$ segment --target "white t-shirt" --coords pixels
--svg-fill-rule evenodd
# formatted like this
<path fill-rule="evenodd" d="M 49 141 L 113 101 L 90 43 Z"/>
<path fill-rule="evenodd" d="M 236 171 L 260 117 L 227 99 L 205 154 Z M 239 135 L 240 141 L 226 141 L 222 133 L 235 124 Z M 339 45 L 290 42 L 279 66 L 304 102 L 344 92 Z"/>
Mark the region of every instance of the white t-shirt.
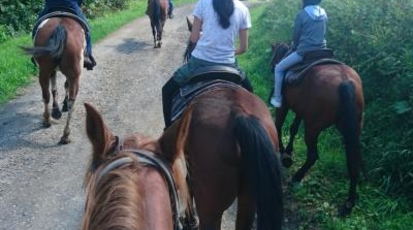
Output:
<path fill-rule="evenodd" d="M 194 16 L 201 20 L 202 24 L 202 33 L 192 54 L 196 58 L 211 62 L 220 63 L 231 64 L 235 62 L 235 42 L 239 35 L 239 31 L 251 27 L 251 20 L 249 10 L 243 3 L 238 0 L 233 0 L 234 4 L 234 11 L 230 18 L 230 25 L 227 29 L 223 29 L 219 23 L 218 15 L 214 10 L 212 0 L 199 0 L 193 13 Z"/>

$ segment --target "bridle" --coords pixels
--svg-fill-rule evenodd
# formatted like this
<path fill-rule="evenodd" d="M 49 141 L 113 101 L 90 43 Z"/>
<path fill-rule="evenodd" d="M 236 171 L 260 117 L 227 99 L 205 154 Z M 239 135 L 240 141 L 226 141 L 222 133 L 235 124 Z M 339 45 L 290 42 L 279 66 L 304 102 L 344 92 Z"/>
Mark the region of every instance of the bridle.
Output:
<path fill-rule="evenodd" d="M 113 161 L 107 165 L 101 170 L 99 172 L 96 183 L 106 174 L 112 170 L 124 165 L 130 164 L 137 161 L 141 164 L 146 167 L 152 167 L 159 171 L 166 181 L 168 186 L 169 192 L 171 199 L 171 205 L 173 212 L 174 230 L 183 230 L 179 209 L 179 198 L 177 193 L 176 184 L 171 171 L 170 167 L 165 164 L 157 155 L 150 151 L 142 149 L 124 149 L 120 141 L 118 136 L 116 136 L 116 144 L 111 155 L 115 155 L 121 153 L 133 153 L 131 155 L 119 158 Z"/>

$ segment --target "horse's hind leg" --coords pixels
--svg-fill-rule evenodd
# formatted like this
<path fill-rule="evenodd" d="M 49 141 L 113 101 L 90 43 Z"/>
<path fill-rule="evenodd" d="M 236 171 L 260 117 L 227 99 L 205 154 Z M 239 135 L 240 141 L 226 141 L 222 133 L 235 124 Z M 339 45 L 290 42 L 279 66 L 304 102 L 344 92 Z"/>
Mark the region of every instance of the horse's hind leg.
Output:
<path fill-rule="evenodd" d="M 60 119 L 62 115 L 62 114 L 59 107 L 58 100 L 58 94 L 56 81 L 57 75 L 56 76 L 56 71 L 54 71 L 50 79 L 52 92 L 53 99 L 52 110 L 52 117 L 55 119 Z"/>
<path fill-rule="evenodd" d="M 79 83 L 80 71 L 79 74 L 75 77 L 71 78 L 72 80 L 73 81 L 69 81 L 68 86 L 69 84 L 69 95 L 67 103 L 68 107 L 68 115 L 66 124 L 64 130 L 63 135 L 60 140 L 59 144 L 66 144 L 70 143 L 69 134 L 70 136 L 70 123 L 74 109 L 74 104 L 78 93 Z"/>
<path fill-rule="evenodd" d="M 295 174 L 292 179 L 292 183 L 295 183 L 300 182 L 305 175 L 308 171 L 314 164 L 318 158 L 317 142 L 320 131 L 319 131 L 312 127 L 308 126 L 308 124 L 305 124 L 305 140 L 307 147 L 307 158 L 304 164 Z"/>
<path fill-rule="evenodd" d="M 39 74 L 39 83 L 41 87 L 44 106 L 43 119 L 44 117 L 43 124 L 45 128 L 46 126 L 46 128 L 51 126 L 50 115 L 49 107 L 48 107 L 50 100 L 50 93 L 49 89 L 50 83 L 50 78 L 51 76 L 49 72 L 42 69 L 40 69 Z"/>
<path fill-rule="evenodd" d="M 282 139 L 282 127 L 285 121 L 286 116 L 288 112 L 288 108 L 284 106 L 282 107 L 277 109 L 276 112 L 276 117 L 275 122 L 277 131 L 279 138 L 279 150 L 281 154 L 283 166 L 288 167 L 290 167 L 292 163 L 291 158 L 292 157 L 286 154 L 285 155 L 285 150 L 284 145 Z M 285 157 L 286 161 L 284 163 L 284 159 Z"/>
<path fill-rule="evenodd" d="M 62 107 L 62 112 L 67 112 L 68 110 L 68 100 L 69 84 L 68 80 L 66 80 L 64 85 L 65 91 L 65 95 Z"/>
<path fill-rule="evenodd" d="M 245 185 L 240 188 L 240 192 L 238 196 L 237 204 L 236 230 L 252 229 L 256 211 L 256 201 L 257 200 L 253 199 L 253 195 L 248 187 L 246 187 L 246 183 L 243 184 Z M 246 180 L 243 181 L 246 182 Z"/>

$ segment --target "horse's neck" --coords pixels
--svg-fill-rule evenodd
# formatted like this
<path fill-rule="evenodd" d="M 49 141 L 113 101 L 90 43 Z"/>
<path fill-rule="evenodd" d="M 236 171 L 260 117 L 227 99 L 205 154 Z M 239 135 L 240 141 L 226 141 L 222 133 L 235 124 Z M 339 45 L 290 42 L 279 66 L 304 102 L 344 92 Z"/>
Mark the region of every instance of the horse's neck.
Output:
<path fill-rule="evenodd" d="M 142 172 L 140 175 L 141 182 L 140 185 L 142 189 L 143 196 L 142 203 L 143 210 L 142 217 L 144 224 L 143 229 L 154 230 L 168 230 L 173 229 L 173 218 L 170 195 L 167 185 L 163 177 L 159 172 L 159 171 L 151 167 L 142 168 Z"/>

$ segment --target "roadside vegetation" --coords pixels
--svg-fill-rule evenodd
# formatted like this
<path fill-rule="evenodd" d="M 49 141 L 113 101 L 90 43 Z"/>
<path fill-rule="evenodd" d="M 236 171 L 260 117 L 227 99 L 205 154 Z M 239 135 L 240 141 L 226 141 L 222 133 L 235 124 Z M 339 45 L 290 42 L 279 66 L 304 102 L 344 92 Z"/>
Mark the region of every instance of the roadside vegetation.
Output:
<path fill-rule="evenodd" d="M 339 134 L 332 128 L 326 131 L 320 136 L 318 145 L 320 158 L 303 180 L 301 184 L 287 191 L 286 196 L 287 229 L 366 230 L 398 230 L 411 229 L 411 224 L 413 205 L 413 92 L 413 30 L 410 26 L 413 22 L 413 18 L 405 12 L 413 12 L 413 0 L 378 0 L 373 3 L 369 0 L 332 0 L 321 2 L 329 15 L 328 46 L 334 50 L 336 58 L 355 68 L 362 78 L 366 105 L 362 138 L 362 151 L 368 178 L 361 177 L 358 202 L 349 218 L 341 219 L 337 217 L 337 208 L 346 199 L 349 181 L 346 168 L 344 152 Z M 301 1 L 291 1 L 273 0 L 270 4 L 252 9 L 253 27 L 250 31 L 250 45 L 247 53 L 239 58 L 240 65 L 245 69 L 251 79 L 257 94 L 266 102 L 273 80 L 268 63 L 271 55 L 270 44 L 276 42 L 289 42 L 291 37 L 293 21 L 296 13 L 300 8 Z M 305 160 L 306 150 L 301 129 L 295 143 L 294 166 L 285 171 L 286 182 Z M 292 113 L 289 120 L 283 127 L 284 141 L 288 141 L 288 126 L 292 120 Z"/>
<path fill-rule="evenodd" d="M 304 179 L 302 184 L 286 192 L 287 229 L 366 230 L 399 230 L 411 229 L 413 205 L 413 42 L 413 18 L 409 12 L 413 12 L 413 0 L 356 0 L 331 0 L 322 2 L 329 16 L 328 46 L 335 51 L 336 58 L 355 68 L 362 78 L 366 105 L 362 138 L 363 155 L 368 178 L 362 177 L 360 184 L 358 202 L 351 216 L 344 219 L 337 218 L 337 208 L 346 198 L 348 187 L 348 178 L 340 135 L 333 129 L 326 130 L 319 138 L 319 152 L 320 158 Z M 27 56 L 22 54 L 17 46 L 31 44 L 30 31 L 42 1 L 4 0 L 0 4 L 0 105 L 18 94 L 20 88 L 35 80 L 36 70 Z M 255 88 L 255 92 L 266 102 L 273 79 L 269 66 L 270 54 L 270 43 L 290 40 L 294 15 L 300 9 L 300 0 L 272 0 L 264 5 L 252 8 L 253 27 L 250 31 L 250 44 L 248 53 L 239 57 L 239 63 L 247 73 Z M 147 0 L 86 0 L 86 10 L 92 30 L 92 38 L 95 42 L 136 18 L 144 15 Z M 286 180 L 295 172 L 305 159 L 306 150 L 301 129 L 296 140 L 293 168 L 284 171 Z M 175 6 L 197 0 L 174 0 Z M 284 140 L 287 141 L 289 121 L 284 125 Z"/>

